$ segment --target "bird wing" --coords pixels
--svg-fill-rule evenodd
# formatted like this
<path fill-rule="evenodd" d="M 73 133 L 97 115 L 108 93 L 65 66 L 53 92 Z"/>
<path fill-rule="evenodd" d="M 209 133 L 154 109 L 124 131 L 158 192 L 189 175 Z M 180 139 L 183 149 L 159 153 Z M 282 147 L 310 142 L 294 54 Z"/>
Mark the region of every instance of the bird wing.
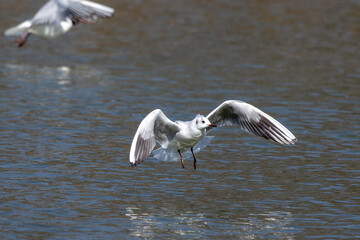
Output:
<path fill-rule="evenodd" d="M 160 109 L 156 109 L 150 113 L 143 119 L 138 128 L 131 145 L 129 159 L 131 164 L 134 165 L 141 164 L 150 154 L 155 146 L 157 141 L 163 148 L 166 148 L 171 140 L 178 131 L 180 131 L 180 128 L 178 124 L 168 119 L 165 115 Z"/>
<path fill-rule="evenodd" d="M 114 9 L 94 2 L 82 0 L 50 0 L 36 13 L 33 19 L 33 24 L 47 24 L 62 21 L 70 18 L 74 25 L 79 22 L 95 22 L 98 18 L 102 18 L 109 17 L 114 13 Z"/>
<path fill-rule="evenodd" d="M 22 23 L 14 27 L 10 28 L 5 31 L 5 36 L 16 35 L 21 35 L 30 28 L 34 25 L 39 25 L 55 23 L 59 23 L 63 22 L 67 20 L 66 11 L 68 4 L 68 0 L 49 0 L 45 5 L 40 8 L 33 18 Z M 70 28 L 72 25 L 66 27 Z"/>
<path fill-rule="evenodd" d="M 37 25 L 45 24 L 49 24 L 58 22 L 63 21 L 67 18 L 66 13 L 66 12 L 68 5 L 68 1 L 66 0 L 60 1 L 62 0 L 49 0 L 45 5 L 41 7 L 35 15 L 32 20 L 32 24 Z"/>
<path fill-rule="evenodd" d="M 284 144 L 294 144 L 297 140 L 296 138 L 289 130 L 276 120 L 270 116 L 259 109 L 247 103 L 241 101 L 233 100 L 229 100 L 224 102 L 211 112 L 207 117 L 212 124 L 216 124 L 218 127 L 238 125 L 244 130 L 252 133 L 259 136 L 277 143 Z M 212 127 L 208 127 L 208 131 L 212 129 Z"/>
<path fill-rule="evenodd" d="M 81 3 L 81 4 L 84 11 L 79 10 L 78 12 L 80 17 L 81 17 L 85 20 L 91 22 L 96 21 L 98 17 L 103 18 L 109 17 L 116 11 L 112 8 L 108 7 L 104 5 L 89 1 L 88 1 L 83 0 L 78 2 Z M 70 3 L 70 9 L 73 9 L 73 11 L 76 11 L 76 3 L 75 1 Z"/>

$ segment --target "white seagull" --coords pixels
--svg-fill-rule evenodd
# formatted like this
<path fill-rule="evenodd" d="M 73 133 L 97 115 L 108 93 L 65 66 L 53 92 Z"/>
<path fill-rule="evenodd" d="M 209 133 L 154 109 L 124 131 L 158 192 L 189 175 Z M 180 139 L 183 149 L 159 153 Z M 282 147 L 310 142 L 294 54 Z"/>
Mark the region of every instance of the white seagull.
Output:
<path fill-rule="evenodd" d="M 94 2 L 83 0 L 50 0 L 37 12 L 33 18 L 22 23 L 5 31 L 5 36 L 21 36 L 14 41 L 17 42 L 19 47 L 24 45 L 31 34 L 46 38 L 54 38 L 70 30 L 72 26 L 80 22 L 83 23 L 93 23 L 99 18 L 109 17 L 114 13 L 114 9 Z"/>
<path fill-rule="evenodd" d="M 205 136 L 212 128 L 237 125 L 244 130 L 279 144 L 293 145 L 297 140 L 295 136 L 285 127 L 272 117 L 255 107 L 247 103 L 236 100 L 227 100 L 220 105 L 205 117 L 198 114 L 192 121 L 172 121 L 167 118 L 163 112 L 159 109 L 154 110 L 143 119 L 138 128 L 131 145 L 129 160 L 131 165 L 135 166 L 142 163 L 150 154 L 153 150 L 157 142 L 161 147 L 154 151 L 154 157 L 161 160 L 175 160 L 180 158 L 183 169 L 185 164 L 183 160 L 193 155 L 194 163 L 194 169 L 196 169 L 196 160 L 194 152 L 198 152 L 210 142 L 210 138 Z"/>

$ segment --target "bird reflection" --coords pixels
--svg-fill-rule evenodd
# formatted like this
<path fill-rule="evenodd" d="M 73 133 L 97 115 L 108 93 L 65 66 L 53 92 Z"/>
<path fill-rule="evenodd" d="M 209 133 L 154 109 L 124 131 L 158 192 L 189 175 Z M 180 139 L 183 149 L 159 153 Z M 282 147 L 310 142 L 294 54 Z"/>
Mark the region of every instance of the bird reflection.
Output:
<path fill-rule="evenodd" d="M 177 210 L 162 209 L 160 213 L 155 211 L 154 213 L 144 212 L 144 210 L 136 207 L 126 207 L 126 216 L 131 222 L 133 227 L 130 230 L 132 236 L 144 238 L 156 238 L 161 234 L 165 233 L 174 236 L 178 235 L 183 236 L 185 235 L 190 238 L 203 237 L 217 237 L 232 236 L 243 239 L 255 239 L 259 237 L 272 236 L 272 237 L 291 240 L 295 238 L 294 234 L 296 230 L 290 226 L 293 220 L 291 212 L 269 212 L 261 214 L 251 214 L 239 221 L 235 218 L 224 220 L 224 216 L 219 215 L 216 218 L 214 215 L 208 216 L 203 213 L 188 212 L 177 214 Z"/>

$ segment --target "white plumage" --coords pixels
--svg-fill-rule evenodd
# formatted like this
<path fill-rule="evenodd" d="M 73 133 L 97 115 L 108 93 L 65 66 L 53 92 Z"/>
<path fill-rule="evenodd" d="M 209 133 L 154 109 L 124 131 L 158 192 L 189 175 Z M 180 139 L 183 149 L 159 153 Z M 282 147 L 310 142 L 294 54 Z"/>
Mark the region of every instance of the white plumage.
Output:
<path fill-rule="evenodd" d="M 54 38 L 70 30 L 72 26 L 80 22 L 87 23 L 95 22 L 99 18 L 104 18 L 109 17 L 114 13 L 114 9 L 94 2 L 83 0 L 50 0 L 41 8 L 39 10 L 32 19 L 24 21 L 24 22 L 14 27 L 10 28 L 5 31 L 5 36 L 21 36 L 16 41 L 19 45 L 19 47 L 23 46 L 26 42 L 28 37 L 32 34 L 46 38 Z"/>
<path fill-rule="evenodd" d="M 290 145 L 294 144 L 297 140 L 289 130 L 276 120 L 267 114 L 255 107 L 247 103 L 236 100 L 229 100 L 224 102 L 206 116 L 198 115 L 191 121 L 170 121 L 159 108 L 148 114 L 142 121 L 139 126 L 132 142 L 129 159 L 132 166 L 143 163 L 142 162 L 148 157 L 155 147 L 156 143 L 159 143 L 161 147 L 153 152 L 155 158 L 162 160 L 175 160 L 180 158 L 183 168 L 184 166 L 183 160 L 190 157 L 192 155 L 194 159 L 194 168 L 196 168 L 196 159 L 194 154 L 202 149 L 210 142 L 212 138 L 205 135 L 215 127 L 232 126 L 236 125 L 246 131 L 277 143 Z"/>

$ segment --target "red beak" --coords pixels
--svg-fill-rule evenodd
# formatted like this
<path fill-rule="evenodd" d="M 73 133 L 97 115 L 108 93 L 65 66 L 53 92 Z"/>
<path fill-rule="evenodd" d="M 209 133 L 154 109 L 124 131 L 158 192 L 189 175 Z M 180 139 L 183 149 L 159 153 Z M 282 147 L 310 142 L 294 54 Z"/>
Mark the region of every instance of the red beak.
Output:
<path fill-rule="evenodd" d="M 213 127 L 217 127 L 216 124 L 209 124 L 209 126 Z"/>

